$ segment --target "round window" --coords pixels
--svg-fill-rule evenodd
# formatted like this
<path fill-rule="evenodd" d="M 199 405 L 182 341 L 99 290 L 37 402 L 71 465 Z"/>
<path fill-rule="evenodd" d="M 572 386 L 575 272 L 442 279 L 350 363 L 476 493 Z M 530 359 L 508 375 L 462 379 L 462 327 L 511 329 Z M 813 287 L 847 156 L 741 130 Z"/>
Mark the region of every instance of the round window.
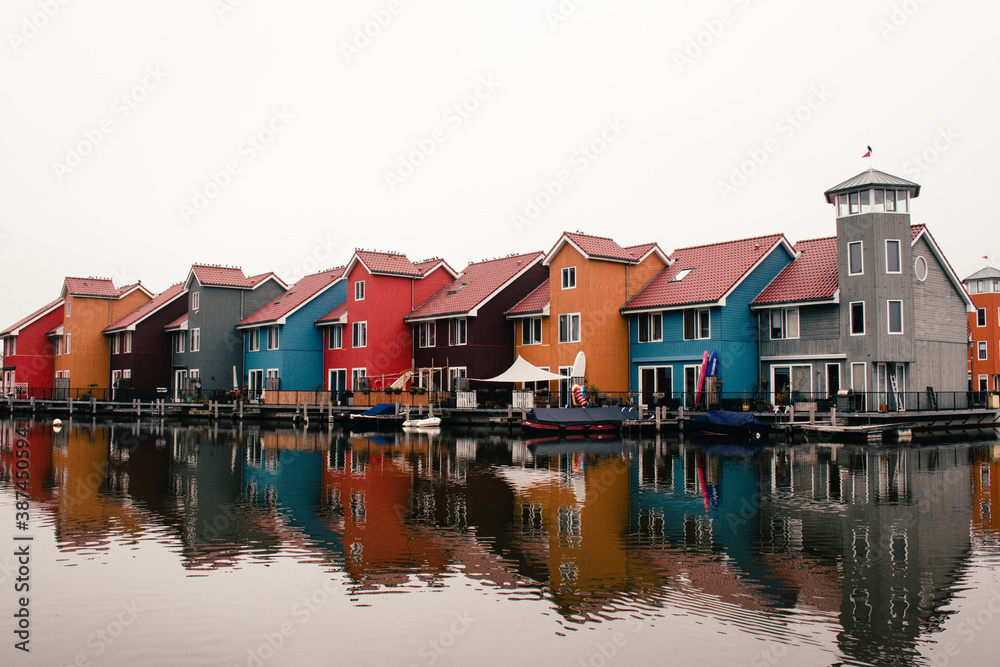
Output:
<path fill-rule="evenodd" d="M 917 279 L 922 282 L 922 281 L 926 280 L 928 272 L 928 265 L 924 256 L 917 256 L 914 260 L 914 272 Z"/>

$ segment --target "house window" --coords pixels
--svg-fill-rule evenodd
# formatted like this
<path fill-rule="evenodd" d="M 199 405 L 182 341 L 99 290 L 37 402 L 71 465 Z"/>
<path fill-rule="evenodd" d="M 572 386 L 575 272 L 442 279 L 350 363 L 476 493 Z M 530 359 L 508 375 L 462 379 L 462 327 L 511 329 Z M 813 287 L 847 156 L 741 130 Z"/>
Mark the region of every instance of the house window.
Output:
<path fill-rule="evenodd" d="M 899 240 L 886 240 L 886 273 L 901 273 L 901 246 Z"/>
<path fill-rule="evenodd" d="M 685 340 L 706 339 L 711 338 L 710 311 L 707 309 L 692 309 L 684 311 L 683 333 Z"/>
<path fill-rule="evenodd" d="M 343 332 L 343 325 L 334 325 L 329 328 L 328 337 L 328 349 L 333 350 L 338 349 L 342 349 L 343 341 L 342 342 Z"/>
<path fill-rule="evenodd" d="M 355 282 L 354 288 L 355 301 L 360 301 L 365 299 L 365 281 L 361 280 Z"/>
<path fill-rule="evenodd" d="M 988 375 L 978 375 L 978 391 L 983 392 L 988 391 Z"/>
<path fill-rule="evenodd" d="M 123 379 L 130 380 L 131 378 L 131 369 L 125 369 L 122 371 L 122 375 Z M 193 372 L 197 373 L 197 370 Z"/>
<path fill-rule="evenodd" d="M 64 354 L 69 355 L 71 352 L 71 334 L 66 332 L 64 343 Z"/>
<path fill-rule="evenodd" d="M 562 289 L 571 289 L 576 287 L 576 266 L 571 267 L 566 267 L 561 270 Z"/>
<path fill-rule="evenodd" d="M 987 341 L 977 341 L 978 353 L 978 360 L 982 361 L 986 361 L 988 358 L 988 345 Z"/>
<path fill-rule="evenodd" d="M 353 339 L 352 344 L 354 348 L 362 348 L 367 346 L 367 321 L 362 321 L 353 323 Z"/>
<path fill-rule="evenodd" d="M 570 314 L 559 314 L 559 343 L 571 343 L 580 342 L 580 313 L 572 313 Z"/>
<path fill-rule="evenodd" d="M 174 334 L 174 353 L 185 353 L 185 347 L 186 333 L 182 331 Z"/>
<path fill-rule="evenodd" d="M 865 331 L 865 325 L 864 318 L 865 312 L 864 301 L 860 302 L 850 302 L 850 331 L 851 335 L 864 335 Z"/>
<path fill-rule="evenodd" d="M 771 309 L 771 315 L 770 336 L 771 340 L 790 339 L 799 339 L 799 309 L 797 308 L 779 309 Z"/>
<path fill-rule="evenodd" d="M 267 346 L 268 350 L 275 350 L 279 349 L 279 325 L 268 326 Z"/>
<path fill-rule="evenodd" d="M 542 340 L 542 318 L 529 318 L 522 321 L 522 345 L 530 345 L 541 344 Z"/>
<path fill-rule="evenodd" d="M 132 338 L 133 334 L 130 330 L 122 334 L 123 338 L 122 345 L 122 352 L 126 354 L 131 353 L 132 349 Z"/>
<path fill-rule="evenodd" d="M 638 342 L 653 342 L 662 341 L 662 313 L 643 313 L 638 315 Z"/>
<path fill-rule="evenodd" d="M 977 311 L 977 327 L 987 327 L 986 312 L 985 308 L 978 308 Z"/>
<path fill-rule="evenodd" d="M 200 293 L 196 291 L 191 294 L 191 309 L 194 311 L 198 311 L 200 306 Z"/>
<path fill-rule="evenodd" d="M 455 346 L 466 345 L 467 343 L 467 318 L 459 318 L 457 319 L 450 320 L 449 333 L 449 345 Z"/>
<path fill-rule="evenodd" d="M 344 391 L 347 389 L 346 384 L 346 369 L 328 369 L 328 389 L 331 391 Z"/>
<path fill-rule="evenodd" d="M 450 367 L 448 373 L 449 390 L 457 390 L 459 386 L 459 379 L 467 377 L 467 367 Z"/>
<path fill-rule="evenodd" d="M 863 274 L 863 247 L 862 242 L 861 241 L 848 243 L 848 263 L 849 275 L 859 275 Z"/>
<path fill-rule="evenodd" d="M 436 321 L 432 321 L 428 322 L 421 322 L 418 326 L 418 343 L 420 348 L 428 348 L 436 346 Z"/>
<path fill-rule="evenodd" d="M 691 268 L 687 268 L 679 271 L 669 282 L 680 282 L 689 274 L 690 274 L 693 269 Z"/>
<path fill-rule="evenodd" d="M 888 303 L 888 333 L 893 334 L 903 334 L 903 301 L 891 300 Z"/>
<path fill-rule="evenodd" d="M 248 351 L 252 352 L 259 351 L 260 347 L 260 329 L 250 329 L 248 333 Z M 183 352 L 183 348 L 179 351 Z"/>
<path fill-rule="evenodd" d="M 352 390 L 356 391 L 361 390 L 362 379 L 366 377 L 366 368 L 353 368 L 352 371 Z"/>
<path fill-rule="evenodd" d="M 190 331 L 190 352 L 198 352 L 200 349 L 200 329 L 196 328 Z"/>
<path fill-rule="evenodd" d="M 111 352 L 114 356 L 120 353 L 120 334 L 113 334 L 111 337 Z"/>

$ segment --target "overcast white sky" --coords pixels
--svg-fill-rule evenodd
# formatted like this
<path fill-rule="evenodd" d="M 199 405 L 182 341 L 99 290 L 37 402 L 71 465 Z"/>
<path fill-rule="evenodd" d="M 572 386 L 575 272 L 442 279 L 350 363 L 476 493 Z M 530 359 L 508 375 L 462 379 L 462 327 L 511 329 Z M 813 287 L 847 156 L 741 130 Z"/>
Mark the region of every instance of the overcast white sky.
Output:
<path fill-rule="evenodd" d="M 550 248 L 564 229 L 611 236 L 624 245 L 657 240 L 664 250 L 776 232 L 797 240 L 835 234 L 833 210 L 823 199 L 824 190 L 868 168 L 865 146 L 874 148 L 874 167 L 922 184 L 912 221 L 927 224 L 961 278 L 984 266 L 983 254 L 1000 259 L 996 223 L 985 204 L 994 190 L 1000 151 L 997 27 L 1000 3 L 981 1 L 852 0 L 833 3 L 751 0 L 678 3 L 659 0 L 339 0 L 4 0 L 0 9 L 0 260 L 3 271 L 0 326 L 6 326 L 57 296 L 64 276 L 111 276 L 118 284 L 139 279 L 154 293 L 184 279 L 195 261 L 242 266 L 250 274 L 273 270 L 286 279 L 346 262 L 355 247 L 405 252 L 413 260 L 442 255 L 457 270 L 470 261 Z"/>

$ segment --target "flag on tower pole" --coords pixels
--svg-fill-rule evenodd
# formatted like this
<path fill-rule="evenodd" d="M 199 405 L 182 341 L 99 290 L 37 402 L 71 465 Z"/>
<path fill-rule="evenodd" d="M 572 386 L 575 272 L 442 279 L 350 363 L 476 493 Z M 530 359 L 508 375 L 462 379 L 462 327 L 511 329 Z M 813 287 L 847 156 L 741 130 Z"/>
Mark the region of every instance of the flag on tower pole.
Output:
<path fill-rule="evenodd" d="M 870 145 L 868 145 L 866 153 L 861 157 L 866 158 L 867 158 L 871 157 L 872 149 Z"/>

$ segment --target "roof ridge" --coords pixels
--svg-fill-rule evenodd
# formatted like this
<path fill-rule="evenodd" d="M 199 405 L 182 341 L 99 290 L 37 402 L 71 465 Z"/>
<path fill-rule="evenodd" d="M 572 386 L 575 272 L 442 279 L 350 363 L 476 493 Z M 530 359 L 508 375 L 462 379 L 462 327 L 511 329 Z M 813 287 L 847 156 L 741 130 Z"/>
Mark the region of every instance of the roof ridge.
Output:
<path fill-rule="evenodd" d="M 706 248 L 723 245 L 728 245 L 753 241 L 761 239 L 779 237 L 783 236 L 783 233 L 773 233 L 775 234 L 770 234 L 726 241 L 722 241 L 706 244 L 678 248 L 674 250 L 675 253 L 684 250 L 690 250 Z"/>

